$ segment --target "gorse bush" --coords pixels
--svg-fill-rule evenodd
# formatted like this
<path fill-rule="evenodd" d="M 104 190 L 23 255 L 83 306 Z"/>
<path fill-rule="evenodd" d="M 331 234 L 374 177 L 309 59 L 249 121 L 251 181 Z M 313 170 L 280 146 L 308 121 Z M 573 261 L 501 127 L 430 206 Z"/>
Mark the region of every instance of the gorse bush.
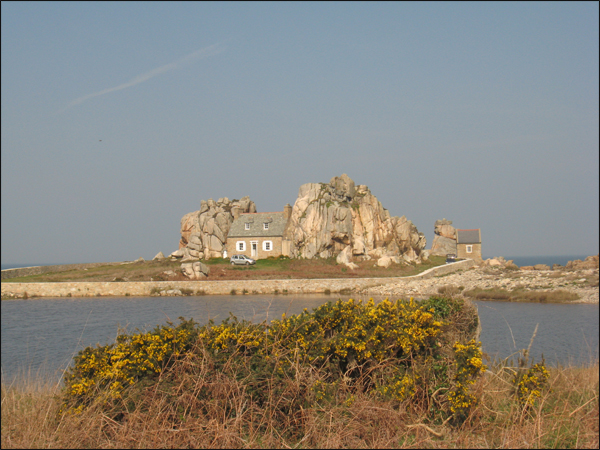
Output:
<path fill-rule="evenodd" d="M 450 392 L 448 396 L 451 411 L 459 422 L 466 418 L 470 409 L 475 405 L 477 400 L 475 396 L 469 393 L 469 388 L 482 373 L 486 370 L 486 366 L 482 363 L 482 353 L 480 344 L 472 340 L 464 345 L 457 342 L 453 347 L 456 357 L 456 362 L 457 370 L 454 378 L 455 386 Z"/>
<path fill-rule="evenodd" d="M 541 393 L 545 386 L 549 377 L 549 373 L 543 360 L 541 363 L 533 364 L 531 368 L 517 371 L 514 377 L 513 381 L 515 388 L 516 397 L 520 406 L 526 408 L 534 406 L 536 399 L 541 398 Z"/>
<path fill-rule="evenodd" d="M 425 302 L 405 301 L 344 301 L 330 302 L 315 309 L 268 323 L 253 323 L 231 316 L 218 325 L 212 321 L 202 326 L 190 320 L 158 327 L 152 331 L 119 335 L 115 344 L 82 350 L 67 374 L 63 411 L 78 412 L 91 405 L 100 406 L 114 420 L 120 420 L 133 411 L 146 408 L 146 402 L 160 393 L 171 399 L 175 422 L 191 415 L 205 415 L 216 408 L 223 417 L 235 418 L 246 410 L 259 410 L 284 424 L 288 433 L 301 435 L 306 411 L 326 404 L 349 409 L 360 396 L 376 397 L 419 412 L 436 424 L 453 418 L 452 423 L 464 422 L 476 401 L 469 388 L 485 369 L 481 360 L 481 344 L 475 341 L 477 322 L 476 310 L 462 299 L 432 298 Z M 236 406 L 228 394 L 234 390 L 242 400 Z"/>

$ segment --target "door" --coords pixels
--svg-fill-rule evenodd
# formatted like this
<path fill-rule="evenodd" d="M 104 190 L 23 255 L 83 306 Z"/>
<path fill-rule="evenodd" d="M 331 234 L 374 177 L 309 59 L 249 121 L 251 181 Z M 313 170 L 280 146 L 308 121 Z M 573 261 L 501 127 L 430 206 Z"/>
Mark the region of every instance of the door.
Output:
<path fill-rule="evenodd" d="M 256 259 L 257 255 L 257 253 L 258 241 L 251 241 L 251 258 Z"/>

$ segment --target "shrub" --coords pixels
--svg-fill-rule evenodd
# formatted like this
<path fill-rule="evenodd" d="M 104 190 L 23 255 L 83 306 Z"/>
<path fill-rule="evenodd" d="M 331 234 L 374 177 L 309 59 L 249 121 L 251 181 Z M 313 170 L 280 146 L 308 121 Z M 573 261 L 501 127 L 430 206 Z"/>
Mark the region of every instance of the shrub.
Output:
<path fill-rule="evenodd" d="M 456 367 L 456 373 L 454 377 L 454 386 L 448 395 L 451 411 L 454 415 L 453 419 L 458 422 L 462 422 L 466 419 L 471 408 L 475 406 L 477 402 L 477 398 L 469 392 L 469 387 L 474 383 L 478 376 L 485 372 L 486 368 L 482 361 L 481 343 L 476 343 L 474 339 L 464 345 L 456 342 L 453 347 L 455 353 Z"/>
<path fill-rule="evenodd" d="M 444 296 L 452 297 L 453 296 L 457 295 L 461 292 L 460 289 L 453 285 L 443 285 L 445 286 L 440 286 L 438 289 L 438 293 Z"/>
<path fill-rule="evenodd" d="M 73 366 L 67 370 L 63 395 L 66 411 L 78 413 L 90 405 L 100 405 L 111 420 L 122 420 L 130 413 L 141 408 L 159 392 L 173 403 L 173 410 L 196 408 L 201 411 L 214 406 L 226 417 L 235 418 L 238 411 L 225 393 L 234 387 L 249 410 L 264 408 L 291 433 L 302 435 L 303 411 L 326 403 L 342 408 L 351 406 L 359 395 L 390 400 L 395 407 L 416 408 L 433 420 L 450 420 L 459 424 L 475 401 L 468 388 L 482 370 L 480 343 L 465 339 L 465 332 L 473 327 L 465 326 L 462 317 L 473 313 L 464 301 L 439 298 L 424 302 L 383 300 L 379 303 L 350 300 L 324 304 L 310 312 L 305 309 L 301 314 L 256 324 L 231 316 L 218 325 L 212 321 L 203 326 L 180 317 L 181 324 L 156 327 L 153 331 L 119 335 L 114 344 L 86 348 L 77 355 Z M 180 390 L 191 385 L 194 391 L 184 395 Z M 456 318 L 460 331 L 452 323 Z"/>
<path fill-rule="evenodd" d="M 527 408 L 535 405 L 535 400 L 541 396 L 541 392 L 545 386 L 549 377 L 549 373 L 545 366 L 544 359 L 540 364 L 535 364 L 529 369 L 517 371 L 513 380 L 515 387 L 515 394 L 520 407 Z"/>
<path fill-rule="evenodd" d="M 193 294 L 193 290 L 188 288 L 182 288 L 180 289 L 183 295 L 190 296 Z"/>

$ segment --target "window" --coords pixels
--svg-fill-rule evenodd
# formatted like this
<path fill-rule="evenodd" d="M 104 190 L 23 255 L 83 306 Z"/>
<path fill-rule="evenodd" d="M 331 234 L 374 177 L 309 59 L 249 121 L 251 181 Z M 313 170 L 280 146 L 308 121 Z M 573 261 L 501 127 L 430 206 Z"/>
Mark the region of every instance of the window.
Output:
<path fill-rule="evenodd" d="M 250 223 L 246 222 L 245 225 L 245 230 L 249 230 L 250 228 Z"/>
<path fill-rule="evenodd" d="M 467 245 L 466 248 L 466 252 L 468 253 L 472 253 L 472 245 Z"/>
<path fill-rule="evenodd" d="M 245 241 L 239 241 L 236 243 L 236 247 L 237 251 L 245 251 L 246 247 L 245 245 Z"/>
<path fill-rule="evenodd" d="M 264 224 L 263 222 L 264 230 L 268 230 L 269 228 L 269 224 L 270 223 L 266 222 Z"/>
<path fill-rule="evenodd" d="M 266 251 L 271 251 L 272 249 L 272 241 L 263 241 L 263 250 Z"/>

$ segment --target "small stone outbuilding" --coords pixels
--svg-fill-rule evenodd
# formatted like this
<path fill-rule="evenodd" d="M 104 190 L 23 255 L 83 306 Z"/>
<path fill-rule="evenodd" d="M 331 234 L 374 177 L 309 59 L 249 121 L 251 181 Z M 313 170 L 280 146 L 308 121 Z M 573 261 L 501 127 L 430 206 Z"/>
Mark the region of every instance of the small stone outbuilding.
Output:
<path fill-rule="evenodd" d="M 283 234 L 291 214 L 291 205 L 286 205 L 283 212 L 251 213 L 242 213 L 232 223 L 227 237 L 226 246 L 227 255 L 242 254 L 255 259 L 265 259 L 269 257 L 289 256 L 289 242 L 284 242 Z"/>
<path fill-rule="evenodd" d="M 481 244 L 481 234 L 480 229 L 456 229 L 456 240 L 457 258 L 469 258 L 478 261 L 482 261 Z"/>

